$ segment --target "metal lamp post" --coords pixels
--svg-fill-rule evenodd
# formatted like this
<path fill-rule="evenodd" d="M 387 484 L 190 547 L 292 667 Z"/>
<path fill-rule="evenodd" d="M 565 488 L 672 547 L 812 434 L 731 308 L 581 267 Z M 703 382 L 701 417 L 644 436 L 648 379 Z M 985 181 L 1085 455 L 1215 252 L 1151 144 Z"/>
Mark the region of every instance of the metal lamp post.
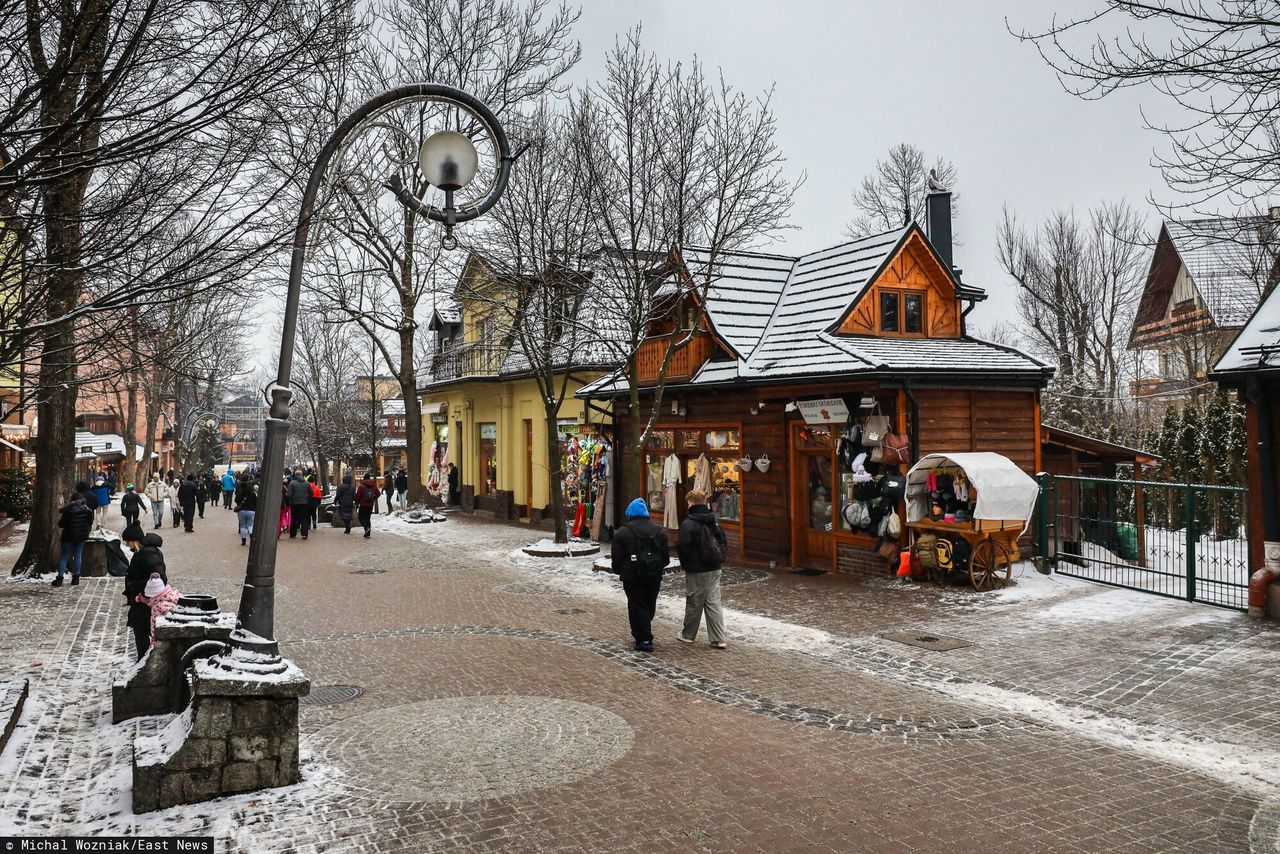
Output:
<path fill-rule="evenodd" d="M 475 145 L 467 135 L 446 129 L 431 135 L 417 147 L 417 166 L 428 183 L 445 192 L 445 205 L 439 208 L 418 198 L 408 189 L 397 171 L 382 184 L 408 209 L 445 226 L 444 249 L 458 245 L 452 229 L 459 223 L 472 220 L 494 207 L 505 189 L 514 160 L 503 128 L 488 106 L 467 92 L 444 84 L 420 83 L 393 88 L 362 105 L 337 128 L 321 150 L 305 187 L 295 231 L 277 377 L 269 388 L 270 402 L 262 464 L 262 485 L 238 616 L 243 629 L 257 636 L 256 652 L 278 653 L 274 640 L 274 581 L 277 550 L 276 528 L 281 507 L 281 491 L 276 480 L 283 472 L 291 399 L 291 374 L 307 240 L 317 199 L 328 166 L 349 139 L 372 127 L 402 135 L 406 132 L 381 120 L 394 108 L 415 104 L 454 107 L 490 139 L 494 150 L 493 174 L 485 193 L 463 205 L 455 207 L 454 194 L 472 183 L 480 164 Z"/>

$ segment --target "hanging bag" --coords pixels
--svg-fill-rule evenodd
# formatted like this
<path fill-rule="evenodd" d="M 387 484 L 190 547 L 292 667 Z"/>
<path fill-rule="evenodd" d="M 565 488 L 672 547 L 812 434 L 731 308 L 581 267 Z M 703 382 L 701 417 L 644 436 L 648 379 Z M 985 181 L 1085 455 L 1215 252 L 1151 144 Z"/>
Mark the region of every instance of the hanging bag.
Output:
<path fill-rule="evenodd" d="M 741 457 L 736 464 L 738 469 L 743 472 L 749 472 L 752 467 L 752 459 L 749 457 Z"/>
<path fill-rule="evenodd" d="M 879 412 L 879 406 L 878 401 L 872 413 L 868 418 L 863 429 L 863 441 L 865 445 L 870 446 L 880 445 L 891 426 L 889 417 Z"/>
<path fill-rule="evenodd" d="M 883 451 L 882 462 L 886 464 L 910 464 L 910 441 L 906 435 L 897 433 L 889 433 L 884 436 L 882 447 Z"/>
<path fill-rule="evenodd" d="M 755 468 L 761 473 L 766 473 L 769 471 L 771 463 L 767 453 L 765 453 L 755 460 Z"/>

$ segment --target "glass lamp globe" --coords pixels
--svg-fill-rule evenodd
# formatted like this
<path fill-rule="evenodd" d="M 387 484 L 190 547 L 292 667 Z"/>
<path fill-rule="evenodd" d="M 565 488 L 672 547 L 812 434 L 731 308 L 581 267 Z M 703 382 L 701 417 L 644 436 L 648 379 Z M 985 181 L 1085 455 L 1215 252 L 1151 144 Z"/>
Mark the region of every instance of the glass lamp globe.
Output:
<path fill-rule="evenodd" d="M 478 154 L 472 141 L 466 135 L 453 131 L 439 131 L 425 140 L 420 149 L 419 165 L 424 176 L 431 185 L 446 191 L 456 191 L 468 185 L 475 177 L 478 167 Z"/>

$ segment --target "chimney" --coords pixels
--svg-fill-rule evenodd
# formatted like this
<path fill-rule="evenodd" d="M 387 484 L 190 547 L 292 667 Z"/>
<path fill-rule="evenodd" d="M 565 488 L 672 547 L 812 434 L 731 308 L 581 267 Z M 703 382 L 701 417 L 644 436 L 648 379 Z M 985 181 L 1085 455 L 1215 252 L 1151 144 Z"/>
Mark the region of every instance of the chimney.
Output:
<path fill-rule="evenodd" d="M 953 254 L 951 204 L 951 191 L 940 188 L 930 190 L 926 197 L 926 224 L 927 236 L 948 270 L 953 268 Z"/>

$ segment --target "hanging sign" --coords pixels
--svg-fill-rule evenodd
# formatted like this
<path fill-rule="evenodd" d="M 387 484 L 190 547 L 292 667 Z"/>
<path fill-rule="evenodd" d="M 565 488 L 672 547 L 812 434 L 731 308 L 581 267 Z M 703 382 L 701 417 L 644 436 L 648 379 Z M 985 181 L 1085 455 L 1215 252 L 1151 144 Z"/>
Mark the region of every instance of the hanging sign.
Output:
<path fill-rule="evenodd" d="M 448 416 L 445 414 L 441 414 L 437 413 L 430 416 L 432 424 L 447 424 Z"/>
<path fill-rule="evenodd" d="M 846 423 L 849 415 L 845 402 L 840 398 L 797 401 L 797 405 L 804 419 L 807 424 L 821 424 Z"/>

